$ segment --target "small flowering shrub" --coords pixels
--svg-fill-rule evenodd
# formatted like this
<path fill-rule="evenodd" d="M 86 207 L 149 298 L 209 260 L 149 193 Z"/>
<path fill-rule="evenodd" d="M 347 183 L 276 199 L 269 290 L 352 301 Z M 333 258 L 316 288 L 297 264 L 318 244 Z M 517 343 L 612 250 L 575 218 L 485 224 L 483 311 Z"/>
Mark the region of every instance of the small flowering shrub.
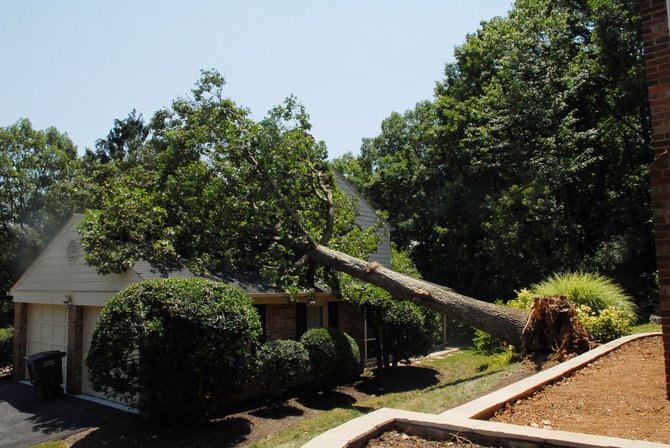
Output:
<path fill-rule="evenodd" d="M 629 317 L 624 314 L 621 310 L 613 307 L 607 307 L 599 313 L 594 312 L 588 305 L 581 305 L 576 308 L 579 319 L 586 329 L 592 341 L 607 342 L 629 334 L 632 327 L 632 323 Z"/>

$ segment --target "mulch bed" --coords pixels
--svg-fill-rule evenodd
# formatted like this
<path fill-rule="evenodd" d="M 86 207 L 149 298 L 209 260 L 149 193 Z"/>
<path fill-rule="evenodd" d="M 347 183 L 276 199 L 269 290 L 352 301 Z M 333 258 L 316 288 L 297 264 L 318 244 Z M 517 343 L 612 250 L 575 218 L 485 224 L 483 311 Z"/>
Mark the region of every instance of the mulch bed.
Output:
<path fill-rule="evenodd" d="M 662 341 L 660 337 L 649 337 L 629 343 L 598 359 L 566 378 L 537 392 L 532 396 L 508 405 L 490 420 L 526 426 L 665 443 L 670 445 L 670 401 L 666 396 L 665 376 Z"/>

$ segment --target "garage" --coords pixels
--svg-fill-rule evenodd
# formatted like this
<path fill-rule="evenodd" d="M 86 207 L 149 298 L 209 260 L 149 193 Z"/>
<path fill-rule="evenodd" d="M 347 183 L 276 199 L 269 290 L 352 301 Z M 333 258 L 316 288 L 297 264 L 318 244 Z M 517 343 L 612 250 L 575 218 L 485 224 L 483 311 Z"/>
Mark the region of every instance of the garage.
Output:
<path fill-rule="evenodd" d="M 85 307 L 84 313 L 83 330 L 83 348 L 82 371 L 82 393 L 103 398 L 107 398 L 103 394 L 93 390 L 89 379 L 88 370 L 85 363 L 85 358 L 90 346 L 97 319 L 103 307 Z"/>
<path fill-rule="evenodd" d="M 52 350 L 56 350 L 67 352 L 67 306 L 59 305 L 29 304 L 28 308 L 27 331 L 27 341 L 26 354 L 29 355 L 40 352 Z M 64 362 L 63 367 L 63 378 L 65 378 L 66 371 Z"/>

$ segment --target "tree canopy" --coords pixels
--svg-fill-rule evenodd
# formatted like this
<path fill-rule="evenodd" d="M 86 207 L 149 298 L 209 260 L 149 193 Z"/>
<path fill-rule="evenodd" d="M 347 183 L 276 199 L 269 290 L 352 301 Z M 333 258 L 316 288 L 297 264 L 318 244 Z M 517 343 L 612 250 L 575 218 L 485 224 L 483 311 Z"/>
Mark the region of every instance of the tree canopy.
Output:
<path fill-rule="evenodd" d="M 141 258 L 166 271 L 185 265 L 196 272 L 219 272 L 233 270 L 260 269 L 274 282 L 294 293 L 303 285 L 318 278 L 327 280 L 330 274 L 295 249 L 296 244 L 316 242 L 363 257 L 375 247 L 376 242 L 373 231 L 365 231 L 354 223 L 355 203 L 335 188 L 333 175 L 328 165 L 325 145 L 311 137 L 308 116 L 303 108 L 292 96 L 259 121 L 251 120 L 248 111 L 223 96 L 225 81 L 216 71 L 203 71 L 201 78 L 193 90 L 191 98 L 180 98 L 174 101 L 171 108 L 156 112 L 150 123 L 146 143 L 140 151 L 141 164 L 106 178 L 99 202 L 87 215 L 81 228 L 83 244 L 87 250 L 87 259 L 103 273 L 123 271 Z M 121 160 L 125 151 L 113 151 Z"/>
<path fill-rule="evenodd" d="M 375 206 L 388 213 L 396 244 L 409 249 L 424 277 L 477 297 L 504 298 L 556 271 L 578 269 L 602 272 L 619 280 L 643 304 L 654 299 L 655 268 L 647 165 L 653 158 L 637 1 L 588 1 L 518 0 L 507 17 L 487 21 L 455 51 L 456 61 L 446 65 L 444 79 L 437 84 L 434 100 L 420 102 L 412 111 L 391 114 L 382 124 L 382 134 L 364 141 L 359 156 L 346 155 L 334 162 Z"/>
<path fill-rule="evenodd" d="M 60 227 L 72 212 L 72 191 L 69 185 L 78 174 L 78 161 L 76 147 L 66 134 L 61 134 L 57 129 L 35 130 L 28 119 L 21 119 L 14 124 L 0 129 L 0 290 L 7 290 L 18 277 L 29 265 L 45 244 Z"/>

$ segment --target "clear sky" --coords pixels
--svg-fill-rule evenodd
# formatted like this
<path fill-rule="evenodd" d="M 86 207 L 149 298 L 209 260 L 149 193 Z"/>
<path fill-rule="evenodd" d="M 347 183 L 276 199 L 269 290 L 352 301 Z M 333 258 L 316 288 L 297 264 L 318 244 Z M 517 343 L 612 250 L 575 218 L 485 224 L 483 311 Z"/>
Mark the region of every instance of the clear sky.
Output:
<path fill-rule="evenodd" d="M 442 78 L 444 64 L 453 60 L 454 47 L 464 42 L 466 34 L 477 31 L 480 22 L 508 12 L 513 0 L 274 0 L 184 0 L 180 1 L 118 0 L 0 0 L 0 126 L 10 125 L 20 118 L 29 118 L 37 129 L 53 126 L 68 134 L 81 151 L 108 133 L 115 118 L 124 118 L 134 107 L 148 119 L 158 109 L 169 106 L 173 98 L 187 95 L 203 68 L 215 68 L 227 78 L 227 95 L 259 118 L 290 94 L 296 95 L 310 113 L 315 138 L 326 141 L 331 159 L 347 151 L 358 152 L 362 138 L 379 135 L 381 121 L 393 111 L 404 112 L 422 99 L 431 99 L 435 82 Z"/>

